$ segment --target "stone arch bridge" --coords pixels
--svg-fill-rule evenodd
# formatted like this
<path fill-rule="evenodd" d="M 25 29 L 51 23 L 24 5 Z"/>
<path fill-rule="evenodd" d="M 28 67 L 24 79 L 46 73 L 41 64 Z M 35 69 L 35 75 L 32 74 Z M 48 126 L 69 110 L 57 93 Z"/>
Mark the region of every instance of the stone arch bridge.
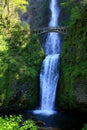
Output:
<path fill-rule="evenodd" d="M 66 34 L 67 32 L 67 28 L 69 27 L 63 26 L 59 26 L 57 27 L 47 27 L 34 29 L 31 29 L 31 32 L 35 34 L 40 34 L 38 35 L 51 32 L 55 32 L 63 34 Z"/>

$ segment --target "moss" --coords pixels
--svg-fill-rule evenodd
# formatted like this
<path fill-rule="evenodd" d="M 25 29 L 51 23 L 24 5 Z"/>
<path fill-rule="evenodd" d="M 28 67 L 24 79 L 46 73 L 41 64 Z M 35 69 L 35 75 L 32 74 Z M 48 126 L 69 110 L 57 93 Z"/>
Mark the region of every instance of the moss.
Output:
<path fill-rule="evenodd" d="M 80 13 L 79 18 L 78 16 L 73 19 L 73 22 L 70 22 L 68 31 L 66 36 L 65 36 L 62 50 L 61 55 L 60 71 L 60 75 L 58 93 L 58 98 L 59 106 L 63 108 L 64 109 L 77 109 L 87 111 L 87 97 L 86 99 L 87 93 L 86 94 L 87 86 L 87 82 L 86 84 L 87 78 L 87 59 L 86 61 L 87 55 L 87 21 L 87 7 L 82 7 L 79 13 Z"/>

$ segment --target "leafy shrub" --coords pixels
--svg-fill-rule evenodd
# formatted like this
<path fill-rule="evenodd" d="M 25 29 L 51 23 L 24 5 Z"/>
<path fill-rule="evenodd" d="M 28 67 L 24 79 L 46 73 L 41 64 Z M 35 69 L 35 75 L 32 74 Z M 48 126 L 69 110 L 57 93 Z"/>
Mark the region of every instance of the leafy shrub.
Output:
<path fill-rule="evenodd" d="M 84 125 L 82 129 L 83 130 L 87 130 L 87 124 L 84 124 Z"/>
<path fill-rule="evenodd" d="M 21 115 L 17 116 L 14 116 L 10 115 L 10 117 L 5 116 L 5 118 L 0 117 L 0 130 L 28 130 L 26 129 L 33 130 L 37 130 L 37 126 L 36 128 L 34 121 L 30 120 L 26 120 L 24 123 L 22 120 L 22 116 Z"/>

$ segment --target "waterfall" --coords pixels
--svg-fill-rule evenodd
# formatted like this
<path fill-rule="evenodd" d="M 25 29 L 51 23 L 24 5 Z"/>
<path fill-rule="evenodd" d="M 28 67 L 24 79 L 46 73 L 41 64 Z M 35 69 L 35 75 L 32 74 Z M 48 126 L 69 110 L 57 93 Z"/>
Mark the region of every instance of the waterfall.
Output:
<path fill-rule="evenodd" d="M 55 101 L 55 98 L 57 83 L 59 75 L 58 70 L 58 64 L 59 54 L 52 54 L 54 55 L 50 55 L 46 56 L 45 61 L 44 59 L 43 63 L 40 76 L 40 83 L 41 89 L 40 87 L 41 91 L 41 109 L 43 113 L 49 114 L 53 113 Z"/>
<path fill-rule="evenodd" d="M 59 75 L 59 68 L 58 70 L 59 62 L 60 46 L 60 41 L 59 34 L 57 33 L 51 32 L 53 33 L 48 33 L 44 49 L 46 56 L 42 64 L 42 66 L 40 76 L 40 82 L 41 98 L 41 106 L 39 111 L 38 112 L 49 115 L 54 113 L 55 111 L 54 112 L 55 106 L 55 99 L 57 86 Z M 59 0 L 51 0 L 50 5 L 51 16 L 50 21 L 48 26 L 50 27 L 54 27 L 58 26 L 59 9 L 58 5 L 57 7 L 57 1 Z"/>

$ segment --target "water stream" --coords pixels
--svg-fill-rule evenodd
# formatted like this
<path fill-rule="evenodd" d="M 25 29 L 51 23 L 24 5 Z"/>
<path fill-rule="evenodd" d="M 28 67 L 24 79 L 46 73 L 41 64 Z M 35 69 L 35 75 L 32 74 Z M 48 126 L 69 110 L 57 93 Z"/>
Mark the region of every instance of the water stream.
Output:
<path fill-rule="evenodd" d="M 59 75 L 59 68 L 58 70 L 59 63 L 60 47 L 60 38 L 58 33 L 50 32 L 52 33 L 48 33 L 47 38 L 46 40 L 44 49 L 46 56 L 42 64 L 42 66 L 40 76 L 40 82 L 41 98 L 41 106 L 39 111 L 38 112 L 48 115 L 50 115 L 56 112 L 54 111 L 55 107 L 55 99 L 57 86 Z M 57 0 L 51 0 L 50 5 L 51 16 L 50 21 L 48 26 L 50 27 L 54 27 L 58 26 L 58 23 L 59 11 L 60 13 L 58 5 Z"/>

